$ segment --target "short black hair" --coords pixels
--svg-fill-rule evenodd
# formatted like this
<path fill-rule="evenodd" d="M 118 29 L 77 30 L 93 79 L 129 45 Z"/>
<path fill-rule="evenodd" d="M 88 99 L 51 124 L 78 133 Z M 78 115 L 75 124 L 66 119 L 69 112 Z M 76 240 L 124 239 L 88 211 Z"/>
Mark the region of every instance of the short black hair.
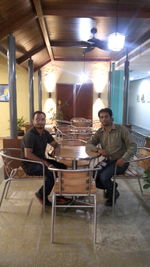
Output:
<path fill-rule="evenodd" d="M 100 110 L 99 109 L 98 116 L 99 117 L 100 117 L 100 113 L 104 112 L 109 114 L 111 118 L 113 115 L 112 110 L 109 108 L 104 108 Z"/>
<path fill-rule="evenodd" d="M 45 117 L 46 119 L 46 115 L 43 111 L 37 110 L 39 111 L 35 111 L 33 114 L 33 120 L 35 116 L 37 114 L 43 114 Z"/>

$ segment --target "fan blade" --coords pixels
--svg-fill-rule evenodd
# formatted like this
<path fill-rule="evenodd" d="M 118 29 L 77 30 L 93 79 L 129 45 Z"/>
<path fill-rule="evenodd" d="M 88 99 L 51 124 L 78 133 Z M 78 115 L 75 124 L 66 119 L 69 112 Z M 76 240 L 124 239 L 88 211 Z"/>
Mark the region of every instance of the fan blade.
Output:
<path fill-rule="evenodd" d="M 100 40 L 94 37 L 88 40 L 88 41 L 91 45 L 92 46 L 96 47 L 103 50 L 109 50 L 107 46 L 107 41 L 103 40 Z"/>

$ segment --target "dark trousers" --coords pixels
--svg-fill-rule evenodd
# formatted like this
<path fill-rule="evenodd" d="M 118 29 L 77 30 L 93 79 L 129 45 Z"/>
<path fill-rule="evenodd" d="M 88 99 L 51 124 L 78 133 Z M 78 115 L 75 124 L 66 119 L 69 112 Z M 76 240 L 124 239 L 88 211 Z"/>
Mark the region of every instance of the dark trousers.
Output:
<path fill-rule="evenodd" d="M 106 189 L 111 198 L 113 190 L 113 183 L 111 179 L 113 176 L 115 171 L 115 167 L 116 161 L 110 161 L 112 160 L 108 161 L 107 166 L 102 169 L 103 170 L 98 171 L 96 179 L 96 187 L 102 189 Z M 118 165 L 116 172 L 116 174 L 123 174 L 126 170 L 128 167 L 129 163 L 125 163 L 124 165 L 120 167 Z"/>
<path fill-rule="evenodd" d="M 46 200 L 52 189 L 54 185 L 54 179 L 53 174 L 45 165 L 45 194 Z M 22 166 L 24 170 L 27 174 L 32 176 L 33 175 L 37 176 L 39 175 L 43 175 L 43 168 L 41 164 L 35 163 L 29 163 L 28 166 Z M 54 160 L 48 159 L 43 159 L 45 160 L 50 164 L 54 164 L 52 165 L 56 168 L 64 169 L 67 169 L 67 166 L 65 164 L 58 162 Z M 43 185 L 38 191 L 41 196 L 41 199 L 43 196 Z"/>

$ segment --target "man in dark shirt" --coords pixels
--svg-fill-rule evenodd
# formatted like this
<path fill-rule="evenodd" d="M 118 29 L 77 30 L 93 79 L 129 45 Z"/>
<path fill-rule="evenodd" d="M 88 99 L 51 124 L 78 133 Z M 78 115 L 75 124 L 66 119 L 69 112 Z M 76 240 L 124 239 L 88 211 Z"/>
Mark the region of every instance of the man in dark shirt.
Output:
<path fill-rule="evenodd" d="M 33 115 L 33 127 L 27 131 L 27 132 L 23 138 L 22 143 L 23 158 L 28 159 L 35 161 L 39 161 L 43 163 L 45 167 L 45 205 L 50 206 L 51 206 L 51 202 L 48 200 L 48 196 L 50 193 L 53 187 L 54 183 L 54 179 L 53 174 L 48 168 L 51 164 L 55 167 L 57 168 L 66 169 L 66 165 L 63 164 L 51 159 L 47 159 L 45 156 L 45 152 L 47 144 L 50 144 L 54 149 L 55 150 L 59 148 L 59 145 L 48 131 L 44 129 L 46 121 L 46 116 L 44 112 L 40 111 L 36 111 Z M 22 162 L 22 166 L 25 172 L 29 175 L 43 175 L 43 169 L 42 165 L 38 163 L 36 163 L 24 162 L 26 161 Z M 43 203 L 43 185 L 35 194 L 41 203 Z"/>

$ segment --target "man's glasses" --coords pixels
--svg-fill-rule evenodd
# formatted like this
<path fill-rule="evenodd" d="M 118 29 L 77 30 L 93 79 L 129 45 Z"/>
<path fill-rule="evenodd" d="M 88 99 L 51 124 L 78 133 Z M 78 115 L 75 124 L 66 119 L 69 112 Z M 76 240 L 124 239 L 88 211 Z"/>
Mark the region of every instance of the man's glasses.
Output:
<path fill-rule="evenodd" d="M 45 118 L 36 118 L 35 121 L 37 122 L 41 122 L 39 121 L 45 122 Z"/>

